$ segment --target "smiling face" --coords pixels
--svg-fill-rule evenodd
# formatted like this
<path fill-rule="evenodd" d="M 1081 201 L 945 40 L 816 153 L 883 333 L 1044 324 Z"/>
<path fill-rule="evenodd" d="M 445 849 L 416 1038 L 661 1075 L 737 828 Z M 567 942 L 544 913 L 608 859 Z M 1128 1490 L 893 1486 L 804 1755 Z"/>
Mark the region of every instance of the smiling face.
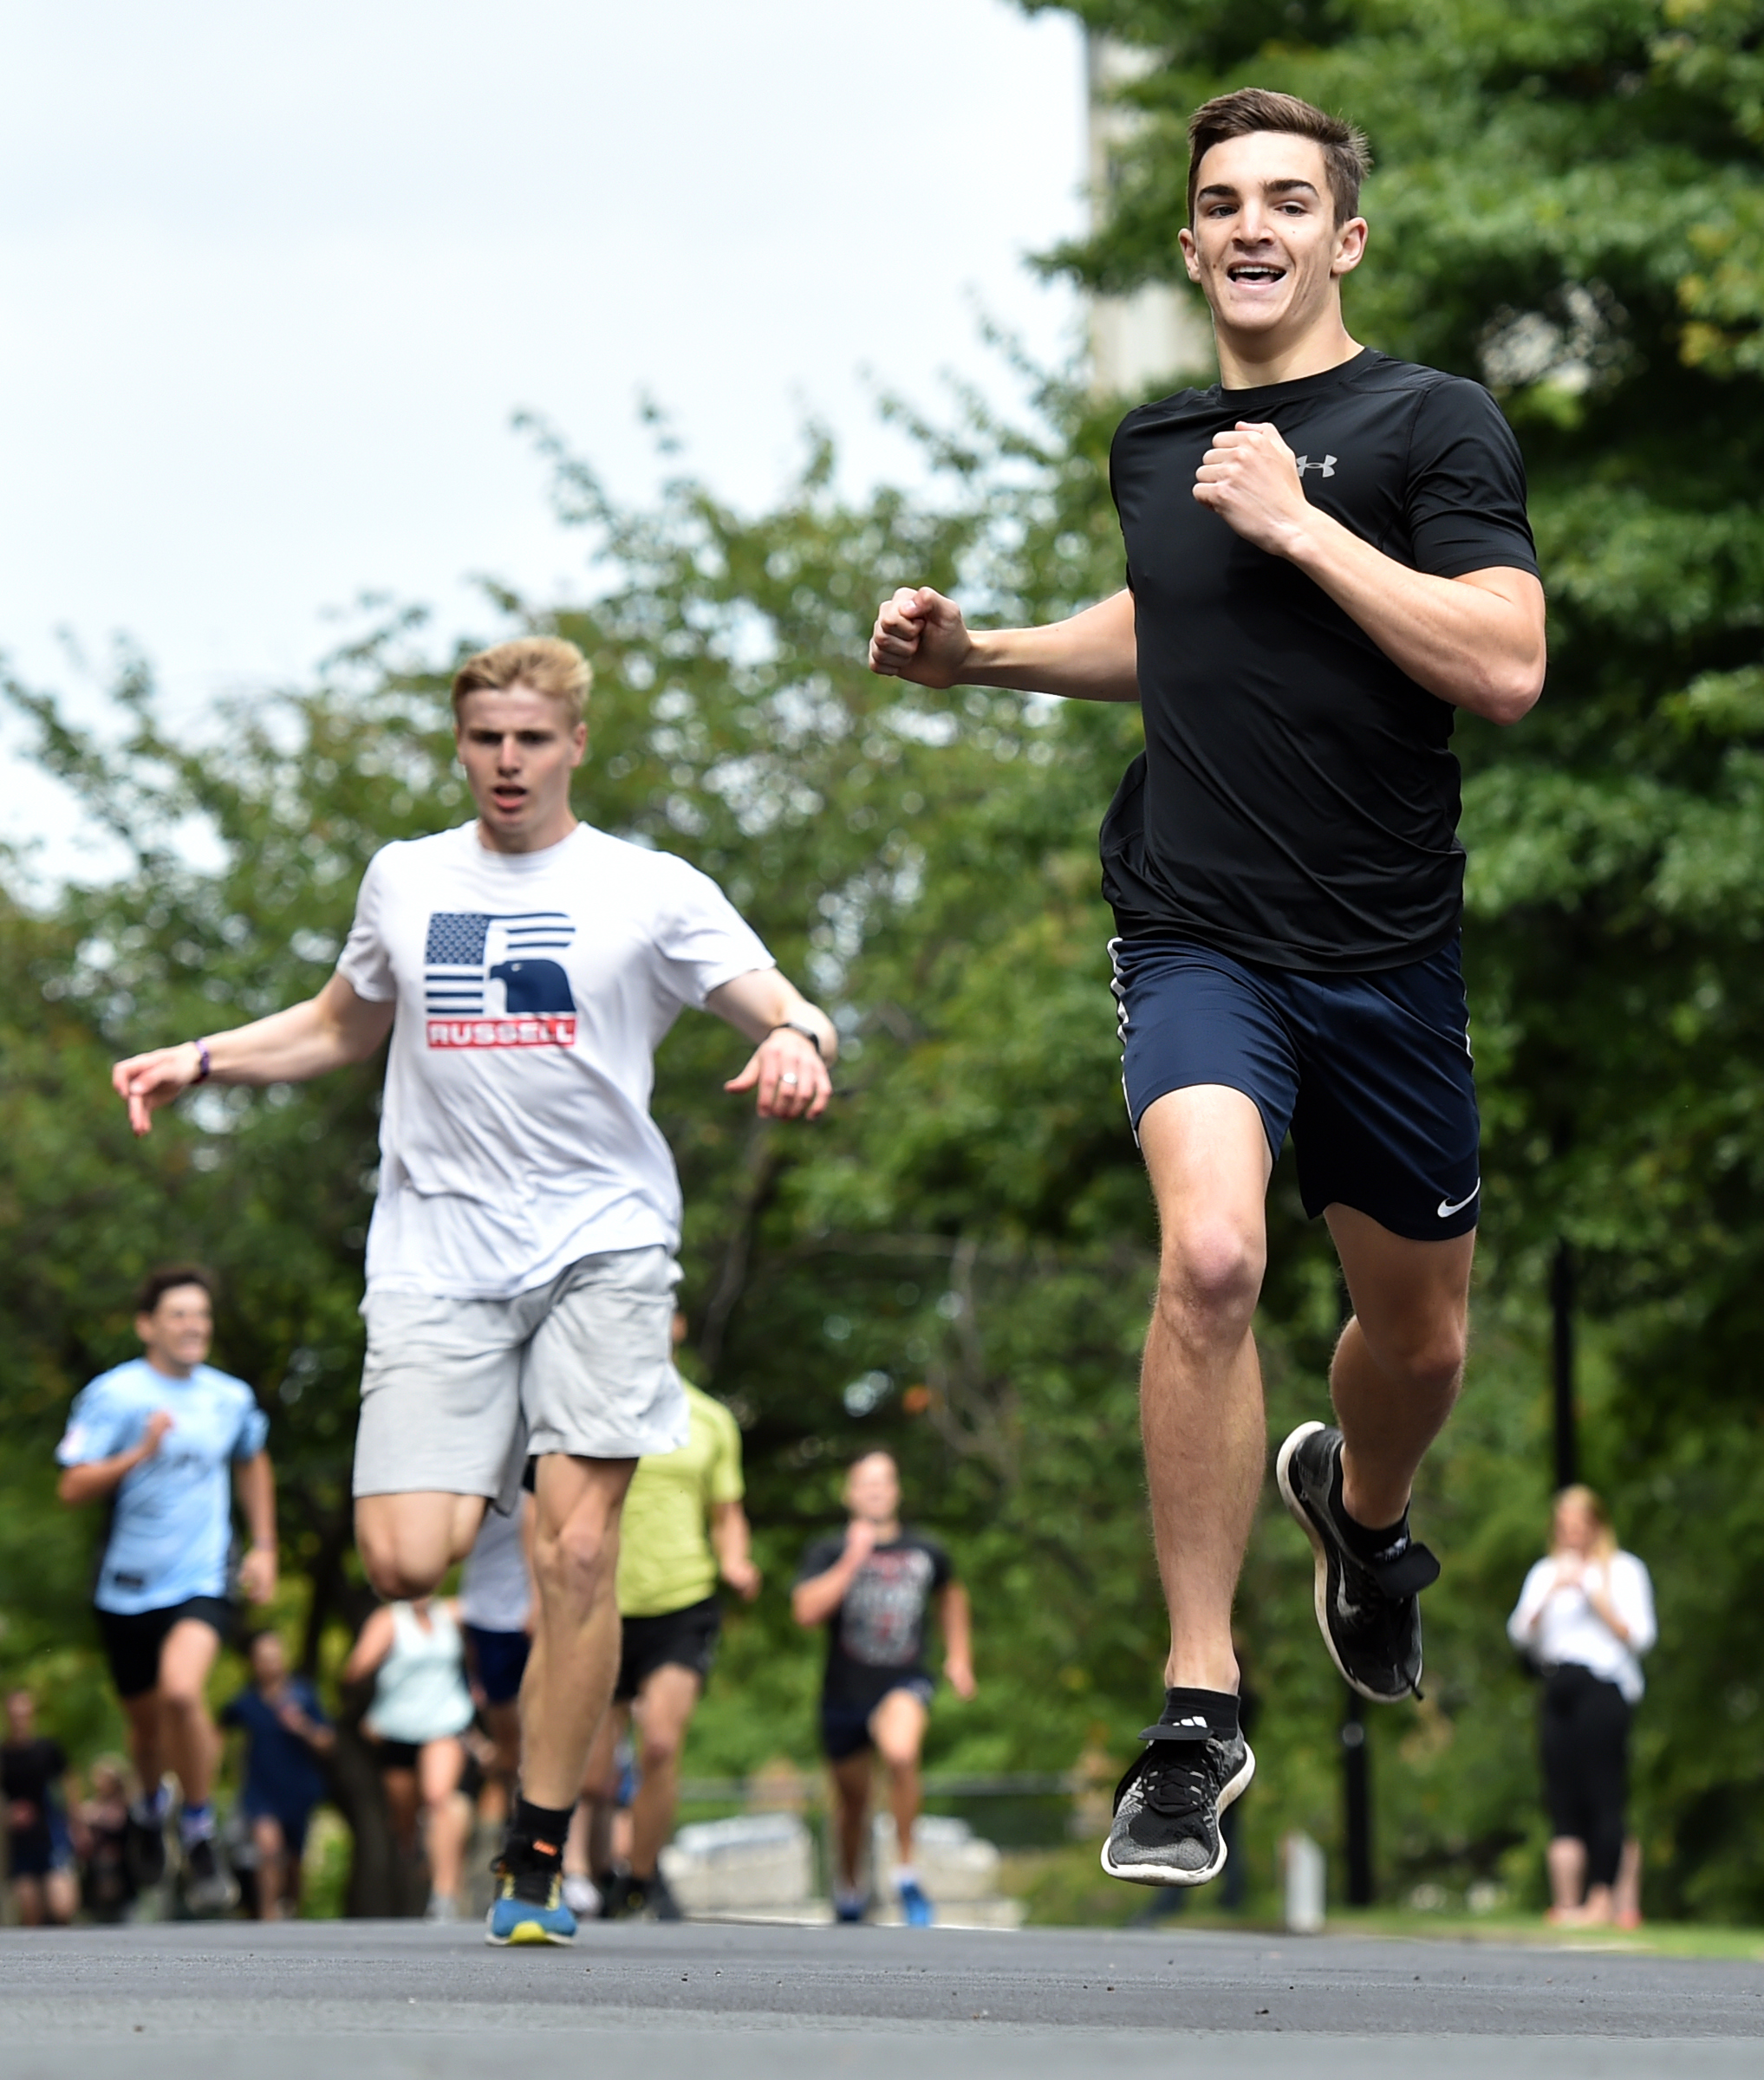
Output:
<path fill-rule="evenodd" d="M 1202 288 L 1222 338 L 1252 345 L 1294 344 L 1316 327 L 1340 327 L 1338 282 L 1359 263 L 1368 228 L 1361 217 L 1337 224 L 1323 147 L 1309 138 L 1279 133 L 1259 132 L 1223 140 L 1207 152 L 1197 171 L 1193 225 L 1179 234 L 1190 278 Z"/>
<path fill-rule="evenodd" d="M 199 1284 L 172 1286 L 161 1294 L 152 1313 L 137 1316 L 135 1327 L 149 1362 L 158 1370 L 173 1377 L 185 1377 L 208 1356 L 213 1335 L 212 1308 L 209 1295 Z"/>
<path fill-rule="evenodd" d="M 586 724 L 572 721 L 561 702 L 519 683 L 504 690 L 472 692 L 459 699 L 455 745 L 478 813 L 480 833 L 491 849 L 523 854 L 561 842 L 576 825 L 570 804 L 570 776 L 586 754 Z"/>

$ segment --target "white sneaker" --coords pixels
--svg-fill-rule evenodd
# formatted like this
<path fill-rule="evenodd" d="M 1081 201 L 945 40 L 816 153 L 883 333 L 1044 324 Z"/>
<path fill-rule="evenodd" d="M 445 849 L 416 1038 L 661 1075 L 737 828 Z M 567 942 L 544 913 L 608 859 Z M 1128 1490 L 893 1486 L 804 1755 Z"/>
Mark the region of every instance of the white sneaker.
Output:
<path fill-rule="evenodd" d="M 432 1892 L 423 1917 L 426 1922 L 435 1924 L 454 1924 L 459 1922 L 460 1916 L 457 1902 L 453 1898 Z"/>
<path fill-rule="evenodd" d="M 583 1875 L 566 1874 L 562 1881 L 562 1896 L 563 1903 L 581 1920 L 598 1919 L 602 1903 L 601 1893 L 591 1879 Z"/>

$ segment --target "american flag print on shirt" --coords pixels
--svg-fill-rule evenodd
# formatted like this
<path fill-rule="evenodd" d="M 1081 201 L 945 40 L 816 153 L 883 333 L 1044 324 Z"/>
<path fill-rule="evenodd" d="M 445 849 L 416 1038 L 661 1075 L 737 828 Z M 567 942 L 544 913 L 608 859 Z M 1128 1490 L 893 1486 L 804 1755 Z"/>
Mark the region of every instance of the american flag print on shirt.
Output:
<path fill-rule="evenodd" d="M 576 926 L 566 913 L 492 913 L 437 911 L 429 919 L 426 942 L 424 980 L 427 1046 L 433 1048 L 574 1047 L 578 1016 L 566 971 L 554 955 L 565 952 L 574 939 Z"/>

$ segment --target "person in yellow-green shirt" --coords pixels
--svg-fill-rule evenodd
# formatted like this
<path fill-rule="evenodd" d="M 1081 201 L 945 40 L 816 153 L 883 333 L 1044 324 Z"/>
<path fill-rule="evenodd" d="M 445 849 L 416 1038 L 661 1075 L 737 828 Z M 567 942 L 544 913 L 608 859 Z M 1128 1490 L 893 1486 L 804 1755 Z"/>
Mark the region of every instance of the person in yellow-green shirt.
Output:
<path fill-rule="evenodd" d="M 632 1805 L 629 1870 L 608 1874 L 601 1882 L 603 1916 L 609 1919 L 650 1914 L 659 1920 L 678 1920 L 680 1914 L 659 1869 L 659 1853 L 672 1833 L 678 1796 L 679 1761 L 687 1728 L 712 1666 L 721 1627 L 719 1578 L 748 1602 L 758 1596 L 762 1576 L 750 1557 L 739 1426 L 726 1407 L 685 1381 L 690 1419 L 689 1441 L 678 1452 L 641 1459 L 624 1505 L 616 1582 L 623 1642 L 614 1704 L 589 1758 L 584 1791 L 598 1806 L 610 1807 L 617 1795 L 619 1739 L 635 1719 L 639 1781 Z M 686 1317 L 676 1315 L 674 1331 L 676 1346 L 685 1338 Z"/>

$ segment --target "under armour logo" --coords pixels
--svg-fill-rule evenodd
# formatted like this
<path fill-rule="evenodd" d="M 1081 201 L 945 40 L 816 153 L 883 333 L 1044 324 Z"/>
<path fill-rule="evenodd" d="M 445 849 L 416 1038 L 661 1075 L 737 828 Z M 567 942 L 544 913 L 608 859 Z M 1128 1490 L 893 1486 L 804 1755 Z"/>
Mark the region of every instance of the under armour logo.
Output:
<path fill-rule="evenodd" d="M 1334 466 L 1338 458 L 1332 454 L 1327 454 L 1320 462 L 1312 463 L 1307 456 L 1300 456 L 1296 458 L 1296 466 L 1299 474 L 1303 478 L 1308 470 L 1316 469 L 1325 478 L 1332 477 L 1336 473 Z"/>

